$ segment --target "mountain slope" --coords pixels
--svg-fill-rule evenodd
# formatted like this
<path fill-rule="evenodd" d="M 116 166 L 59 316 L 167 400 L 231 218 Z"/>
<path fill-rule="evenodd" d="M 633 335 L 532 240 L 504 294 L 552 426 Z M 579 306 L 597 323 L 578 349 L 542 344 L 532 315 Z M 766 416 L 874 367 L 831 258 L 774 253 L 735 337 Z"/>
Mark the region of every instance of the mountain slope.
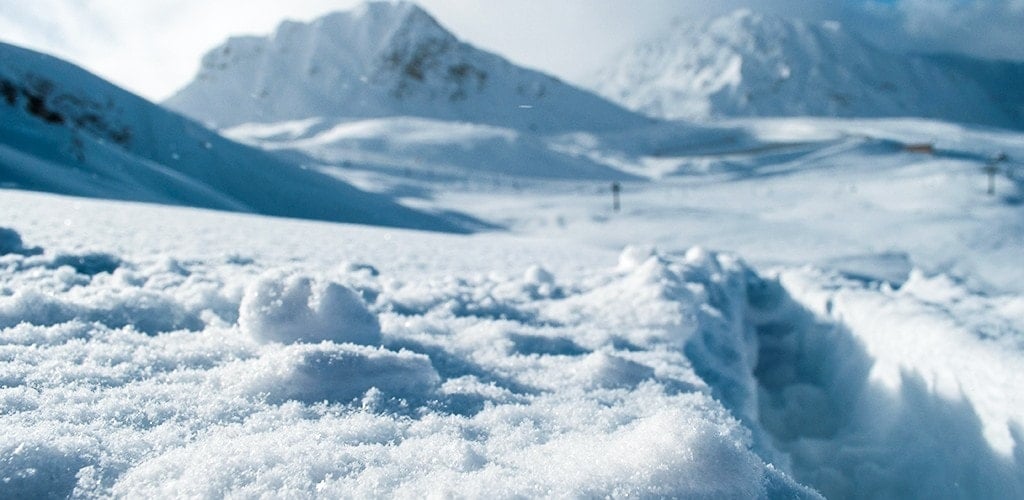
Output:
<path fill-rule="evenodd" d="M 370 2 L 350 11 L 331 14 L 309 23 L 283 22 L 270 37 L 234 37 L 207 54 L 195 80 L 165 102 L 167 106 L 220 129 L 250 122 L 270 123 L 316 117 L 353 119 L 406 116 L 474 122 L 537 131 L 620 128 L 643 123 L 645 119 L 596 96 L 538 72 L 520 68 L 498 56 L 463 43 L 437 23 L 429 14 L 411 3 Z"/>
<path fill-rule="evenodd" d="M 408 117 L 392 117 L 356 121 L 317 119 L 269 124 L 248 124 L 221 131 L 224 135 L 237 141 L 305 160 L 350 169 L 359 169 L 409 177 L 426 177 L 454 181 L 497 180 L 503 177 L 518 179 L 557 179 L 581 181 L 636 180 L 633 176 L 574 152 L 559 151 L 552 143 L 534 134 L 498 126 Z"/>
<path fill-rule="evenodd" d="M 339 180 L 286 163 L 258 150 L 229 141 L 195 123 L 129 93 L 73 65 L 39 53 L 0 43 L 0 182 L 3 187 L 44 191 L 83 196 L 165 203 L 293 217 L 459 232 L 459 227 L 444 220 L 403 207 L 386 198 L 361 191 Z"/>
<path fill-rule="evenodd" d="M 879 49 L 834 22 L 815 24 L 760 15 L 745 9 L 702 23 L 680 23 L 666 36 L 643 44 L 617 59 L 594 77 L 594 86 L 600 93 L 635 110 L 659 117 L 699 119 L 711 117 L 748 116 L 921 117 L 1004 126 L 1024 126 L 1019 113 L 1009 113 L 994 103 L 985 90 L 967 73 L 922 57 L 898 55 Z"/>

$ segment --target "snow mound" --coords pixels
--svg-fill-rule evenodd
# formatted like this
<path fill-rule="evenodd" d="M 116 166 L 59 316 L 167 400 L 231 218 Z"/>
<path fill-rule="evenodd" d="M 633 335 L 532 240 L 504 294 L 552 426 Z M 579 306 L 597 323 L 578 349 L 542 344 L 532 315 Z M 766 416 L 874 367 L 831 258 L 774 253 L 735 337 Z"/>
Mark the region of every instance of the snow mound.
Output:
<path fill-rule="evenodd" d="M 951 60 L 899 54 L 877 47 L 834 22 L 815 24 L 741 10 L 709 21 L 676 23 L 667 34 L 643 43 L 616 58 L 592 78 L 594 88 L 608 98 L 651 116 L 700 120 L 712 117 L 758 116 L 922 117 L 1018 128 L 1024 125 L 1014 72 L 978 71 L 987 64 L 978 60 L 971 65 Z M 986 75 L 992 81 L 979 81 L 975 75 Z"/>
<path fill-rule="evenodd" d="M 248 395 L 265 395 L 269 400 L 279 402 L 291 400 L 313 403 L 325 402 L 349 403 L 360 398 L 363 405 L 376 405 L 386 403 L 381 399 L 398 399 L 422 403 L 437 389 L 440 379 L 427 356 L 406 351 L 396 352 L 380 348 L 325 342 L 320 344 L 297 344 L 268 350 L 259 359 L 242 363 L 226 369 L 226 376 L 235 380 L 233 388 Z"/>
<path fill-rule="evenodd" d="M 645 118 L 549 76 L 518 67 L 500 57 L 459 41 L 421 8 L 410 2 L 369 2 L 349 11 L 333 13 L 308 23 L 284 22 L 268 37 L 234 37 L 207 53 L 195 80 L 165 102 L 167 106 L 221 129 L 247 123 L 272 123 L 316 117 L 355 119 L 408 116 L 489 124 L 543 132 L 579 129 L 620 129 L 646 122 Z"/>
<path fill-rule="evenodd" d="M 279 272 L 271 272 L 262 276 L 247 288 L 239 309 L 239 324 L 243 331 L 259 342 L 267 343 L 274 342 L 287 344 L 303 342 L 314 343 L 325 341 L 371 345 L 380 344 L 380 326 L 376 316 L 368 310 L 366 304 L 353 290 L 337 283 L 315 280 L 309 276 L 283 274 Z"/>

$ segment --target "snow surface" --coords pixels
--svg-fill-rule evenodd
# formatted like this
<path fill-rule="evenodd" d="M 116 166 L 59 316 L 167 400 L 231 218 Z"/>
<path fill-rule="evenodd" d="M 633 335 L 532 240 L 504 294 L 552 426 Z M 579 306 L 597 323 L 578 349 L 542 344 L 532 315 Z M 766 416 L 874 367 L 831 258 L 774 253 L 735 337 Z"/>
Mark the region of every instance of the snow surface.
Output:
<path fill-rule="evenodd" d="M 1018 128 L 1024 127 L 1024 101 L 1019 91 L 1020 66 L 960 58 L 915 56 L 895 53 L 871 44 L 834 21 L 814 24 L 741 10 L 709 21 L 691 22 L 677 21 L 667 33 L 637 45 L 612 60 L 591 78 L 591 87 L 612 100 L 652 116 L 677 119 L 705 119 L 713 117 L 768 116 L 919 117 Z"/>
<path fill-rule="evenodd" d="M 164 104 L 215 128 L 226 128 L 247 123 L 270 123 L 314 118 L 357 119 L 403 116 L 462 121 L 544 132 L 584 129 L 593 130 L 621 129 L 644 123 L 649 120 L 587 92 L 538 72 L 518 67 L 504 59 L 461 42 L 421 8 L 410 2 L 368 2 L 350 11 L 333 13 L 308 23 L 286 21 L 270 36 L 233 37 L 207 54 L 194 81 L 167 100 Z"/>
<path fill-rule="evenodd" d="M 749 387 L 750 330 L 721 316 L 741 312 L 750 271 L 734 258 L 701 253 L 670 261 L 652 254 L 638 264 L 614 266 L 614 254 L 493 235 L 469 238 L 291 221 L 151 206 L 134 206 L 9 191 L 3 198 L 3 213 L 20 221 L 23 239 L 43 246 L 42 255 L 5 255 L 0 311 L 10 319 L 2 332 L 3 428 L 1 469 L 6 491 L 15 496 L 76 495 L 392 495 L 459 494 L 479 496 L 625 494 L 746 497 L 782 494 L 814 496 L 753 452 L 751 433 L 716 399 L 698 370 L 719 370 Z M 106 252 L 119 264 L 92 276 L 55 263 L 58 256 L 82 253 L 71 241 Z M 683 351 L 687 345 L 706 350 L 707 360 L 696 370 Z M 502 259 L 524 271 L 509 276 L 494 267 Z M 722 313 L 705 305 L 706 294 L 721 295 Z M 641 297 L 654 316 L 634 322 Z"/>
<path fill-rule="evenodd" d="M 650 182 L 626 182 L 623 213 L 610 213 L 602 181 L 538 181 L 522 176 L 515 185 L 470 178 L 457 192 L 443 179 L 387 175 L 366 164 L 345 174 L 369 186 L 413 193 L 434 208 L 466 210 L 514 232 L 461 237 L 4 192 L 2 211 L 15 224 L 5 234 L 0 306 L 6 434 L 2 463 L 8 491 L 20 494 L 213 495 L 515 495 L 814 496 L 802 483 L 829 497 L 925 496 L 1016 497 L 1024 490 L 1020 372 L 1024 364 L 1019 182 L 1008 166 L 995 197 L 984 196 L 983 152 L 997 148 L 1019 156 L 1024 140 L 1016 134 L 920 121 L 788 120 L 742 121 L 676 136 L 683 143 L 709 137 L 707 153 L 659 157 Z M 634 162 L 633 171 L 644 172 L 648 146 L 671 152 L 671 133 L 655 128 L 631 151 L 619 135 L 597 136 L 594 156 Z M 762 272 L 727 254 L 687 248 L 693 239 L 750 253 Z M 938 137 L 935 156 L 904 153 L 900 144 Z M 587 136 L 560 137 L 564 147 L 587 143 Z M 614 256 L 628 239 L 658 246 L 632 246 Z"/>

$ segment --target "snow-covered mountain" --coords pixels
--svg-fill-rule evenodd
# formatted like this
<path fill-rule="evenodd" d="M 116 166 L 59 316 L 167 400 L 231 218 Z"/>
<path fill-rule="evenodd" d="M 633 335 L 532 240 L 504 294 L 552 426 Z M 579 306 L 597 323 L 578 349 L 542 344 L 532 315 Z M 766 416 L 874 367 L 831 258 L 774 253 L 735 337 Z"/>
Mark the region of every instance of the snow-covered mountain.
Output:
<path fill-rule="evenodd" d="M 194 122 L 121 89 L 80 68 L 49 56 L 0 42 L 0 186 L 83 196 L 174 204 L 281 216 L 439 230 L 460 230 L 456 224 L 401 206 L 385 197 L 364 192 L 330 176 L 287 163 L 264 152 L 228 140 Z"/>
<path fill-rule="evenodd" d="M 627 127 L 643 123 L 646 119 L 592 94 L 535 71 L 523 69 L 498 56 L 463 43 L 417 5 L 401 2 L 368 2 L 351 11 L 332 13 L 309 23 L 283 22 L 271 36 L 233 37 L 206 55 L 196 79 L 164 103 L 169 107 L 220 129 L 250 122 L 270 123 L 317 117 L 354 119 L 405 116 L 474 122 L 534 131 L 593 130 Z"/>
<path fill-rule="evenodd" d="M 1024 115 L 1019 102 L 1015 105 L 996 101 L 992 95 L 1001 86 L 1010 85 L 1012 80 L 982 85 L 974 78 L 969 66 L 927 57 L 897 54 L 877 47 L 835 22 L 813 23 L 762 15 L 744 9 L 722 17 L 702 22 L 677 22 L 665 35 L 641 44 L 617 58 L 594 76 L 592 86 L 603 95 L 630 108 L 656 117 L 696 119 L 737 116 L 921 117 L 1013 127 L 1024 127 Z"/>

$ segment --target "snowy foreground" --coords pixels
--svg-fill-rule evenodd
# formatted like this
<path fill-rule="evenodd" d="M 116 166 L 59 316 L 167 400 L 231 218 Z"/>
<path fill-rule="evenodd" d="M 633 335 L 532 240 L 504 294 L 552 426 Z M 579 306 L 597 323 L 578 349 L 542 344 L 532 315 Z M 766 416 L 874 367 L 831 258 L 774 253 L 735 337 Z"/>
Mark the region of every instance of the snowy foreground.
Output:
<path fill-rule="evenodd" d="M 0 476 L 4 496 L 391 496 L 657 496 L 728 498 L 785 497 L 1020 497 L 1024 492 L 1024 325 L 1024 296 L 980 290 L 941 274 L 912 271 L 896 284 L 834 269 L 762 264 L 757 272 L 737 256 L 690 248 L 633 246 L 621 251 L 588 242 L 603 219 L 613 231 L 643 221 L 665 236 L 687 217 L 643 213 L 583 220 L 566 211 L 560 225 L 572 237 L 540 238 L 499 232 L 458 236 L 6 191 L 0 200 L 4 229 L 0 234 Z M 520 206 L 506 222 L 529 233 L 554 200 L 590 199 L 586 197 L 467 191 L 445 199 L 470 204 L 487 195 L 494 206 Z M 812 186 L 815 177 L 781 175 L 764 190 Z M 907 260 L 883 255 L 860 263 L 871 272 L 885 272 L 885 262 Z M 650 185 L 649 199 L 668 186 L 693 195 L 686 182 Z M 813 212 L 804 211 L 807 238 L 820 237 Z M 772 240 L 770 226 L 737 246 Z M 698 189 L 716 196 L 714 181 Z M 946 185 L 926 174 L 931 189 Z"/>

